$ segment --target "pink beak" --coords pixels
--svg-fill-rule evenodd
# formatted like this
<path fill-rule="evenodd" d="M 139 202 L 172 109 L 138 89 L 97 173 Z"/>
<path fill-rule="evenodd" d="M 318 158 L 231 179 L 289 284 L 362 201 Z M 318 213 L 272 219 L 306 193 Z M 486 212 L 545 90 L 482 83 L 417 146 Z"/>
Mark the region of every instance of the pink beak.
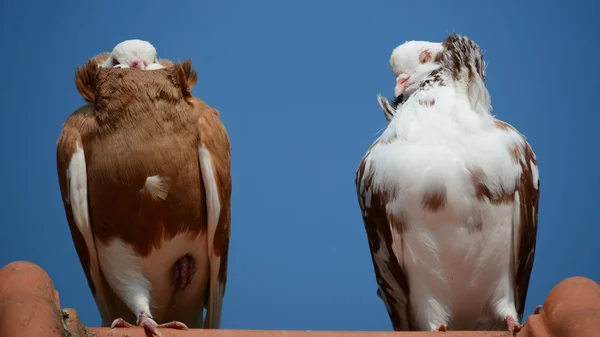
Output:
<path fill-rule="evenodd" d="M 406 74 L 400 74 L 396 79 L 396 85 L 394 90 L 394 94 L 396 98 L 397 97 L 406 91 L 406 83 L 410 78 L 410 76 Z"/>
<path fill-rule="evenodd" d="M 143 59 L 138 57 L 131 62 L 130 66 L 134 68 L 138 68 L 142 70 L 145 70 L 147 66 L 147 62 Z"/>

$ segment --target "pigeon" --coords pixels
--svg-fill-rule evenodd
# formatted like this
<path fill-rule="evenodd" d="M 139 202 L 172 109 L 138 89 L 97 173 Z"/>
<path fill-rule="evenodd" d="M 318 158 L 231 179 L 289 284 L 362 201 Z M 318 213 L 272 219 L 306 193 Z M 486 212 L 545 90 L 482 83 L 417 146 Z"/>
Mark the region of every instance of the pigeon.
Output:
<path fill-rule="evenodd" d="M 367 236 L 378 287 L 378 296 L 382 298 L 394 329 L 398 331 L 505 330 L 516 332 L 523 328 L 521 323 L 535 252 L 540 184 L 536 155 L 523 135 L 511 125 L 493 116 L 489 92 L 485 86 L 485 65 L 482 51 L 474 41 L 454 33 L 441 43 L 442 48 L 402 48 L 392 66 L 397 75 L 396 93 L 410 95 L 393 116 L 382 134 L 371 146 L 360 162 L 355 178 L 357 196 Z M 413 46 L 436 46 L 427 42 L 412 42 Z"/>
<path fill-rule="evenodd" d="M 155 336 L 162 336 L 158 328 L 219 328 L 226 282 L 230 226 L 231 183 L 229 138 L 218 111 L 190 93 L 198 77 L 189 60 L 158 72 L 139 71 L 135 69 L 105 69 L 94 58 L 76 72 L 76 87 L 88 103 L 67 117 L 57 142 L 57 171 L 61 195 L 74 244 L 102 319 L 102 325 L 114 328 L 139 326 Z"/>
<path fill-rule="evenodd" d="M 161 63 L 160 65 L 155 47 L 147 41 L 136 39 L 122 41 L 116 45 L 108 58 L 101 66 L 104 68 L 137 68 L 141 70 L 156 70 L 165 68 Z"/>

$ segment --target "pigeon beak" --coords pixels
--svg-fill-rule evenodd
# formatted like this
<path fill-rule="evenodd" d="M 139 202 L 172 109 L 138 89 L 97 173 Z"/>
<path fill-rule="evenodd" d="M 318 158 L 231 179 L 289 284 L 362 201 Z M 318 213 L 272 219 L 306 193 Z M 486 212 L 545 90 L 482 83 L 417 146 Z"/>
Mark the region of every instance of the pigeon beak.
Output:
<path fill-rule="evenodd" d="M 134 68 L 138 68 L 142 70 L 145 70 L 147 66 L 147 62 L 143 59 L 138 57 L 131 62 L 130 66 Z"/>
<path fill-rule="evenodd" d="M 407 86 L 407 82 L 410 78 L 411 77 L 407 74 L 400 74 L 396 79 L 396 85 L 394 91 L 394 96 L 397 97 L 401 95 L 406 90 Z"/>

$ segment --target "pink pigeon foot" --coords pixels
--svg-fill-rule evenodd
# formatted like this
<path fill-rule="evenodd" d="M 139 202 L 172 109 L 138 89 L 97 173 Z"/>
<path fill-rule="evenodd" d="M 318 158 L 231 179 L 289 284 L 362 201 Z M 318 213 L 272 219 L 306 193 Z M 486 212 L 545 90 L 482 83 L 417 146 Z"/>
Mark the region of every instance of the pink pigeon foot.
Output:
<path fill-rule="evenodd" d="M 515 333 L 519 332 L 523 327 L 523 325 L 519 324 L 513 317 L 507 316 L 504 320 L 506 323 L 508 327 L 508 331 L 514 333 Z"/>
<path fill-rule="evenodd" d="M 441 324 L 439 328 L 433 330 L 433 331 L 446 332 L 447 330 L 447 328 L 445 324 Z"/>
<path fill-rule="evenodd" d="M 534 315 L 536 315 L 540 313 L 542 309 L 542 305 L 537 305 L 535 309 L 534 310 Z"/>
<path fill-rule="evenodd" d="M 139 315 L 137 326 L 127 322 L 123 318 L 118 318 L 113 321 L 110 328 L 125 327 L 130 328 L 141 327 L 148 333 L 152 336 L 162 337 L 162 334 L 158 330 L 158 328 L 169 328 L 176 329 L 187 330 L 188 328 L 184 323 L 176 321 L 165 323 L 159 325 L 151 318 L 147 314 L 143 313 Z"/>

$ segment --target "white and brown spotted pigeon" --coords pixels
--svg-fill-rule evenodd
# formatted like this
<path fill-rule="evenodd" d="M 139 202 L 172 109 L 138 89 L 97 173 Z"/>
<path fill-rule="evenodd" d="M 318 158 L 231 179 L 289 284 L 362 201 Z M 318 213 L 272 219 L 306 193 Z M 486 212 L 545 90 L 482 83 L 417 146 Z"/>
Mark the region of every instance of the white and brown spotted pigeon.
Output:
<path fill-rule="evenodd" d="M 153 335 L 160 335 L 158 328 L 219 328 L 226 282 L 230 226 L 231 179 L 229 138 L 216 110 L 190 94 L 198 76 L 188 61 L 155 71 L 141 71 L 146 65 L 133 59 L 118 59 L 132 63 L 132 67 L 97 67 L 104 62 L 95 57 L 77 71 L 76 86 L 88 103 L 70 115 L 66 121 L 57 142 L 57 170 L 62 200 L 76 250 L 101 316 L 103 326 L 120 327 L 140 326 Z M 152 61 L 152 55 L 137 54 Z M 111 57 L 125 56 L 114 52 Z"/>
<path fill-rule="evenodd" d="M 408 93 L 408 97 L 392 116 L 386 129 L 370 148 L 360 163 L 355 180 L 358 198 L 367 234 L 380 296 L 385 304 L 395 330 L 411 331 L 458 330 L 520 330 L 529 280 L 534 260 L 540 187 L 536 156 L 523 135 L 510 125 L 491 116 L 490 96 L 484 84 L 485 70 L 482 51 L 472 40 L 456 34 L 448 37 L 442 44 L 424 42 L 405 45 L 400 49 L 395 69 L 397 73 L 396 96 Z"/>

